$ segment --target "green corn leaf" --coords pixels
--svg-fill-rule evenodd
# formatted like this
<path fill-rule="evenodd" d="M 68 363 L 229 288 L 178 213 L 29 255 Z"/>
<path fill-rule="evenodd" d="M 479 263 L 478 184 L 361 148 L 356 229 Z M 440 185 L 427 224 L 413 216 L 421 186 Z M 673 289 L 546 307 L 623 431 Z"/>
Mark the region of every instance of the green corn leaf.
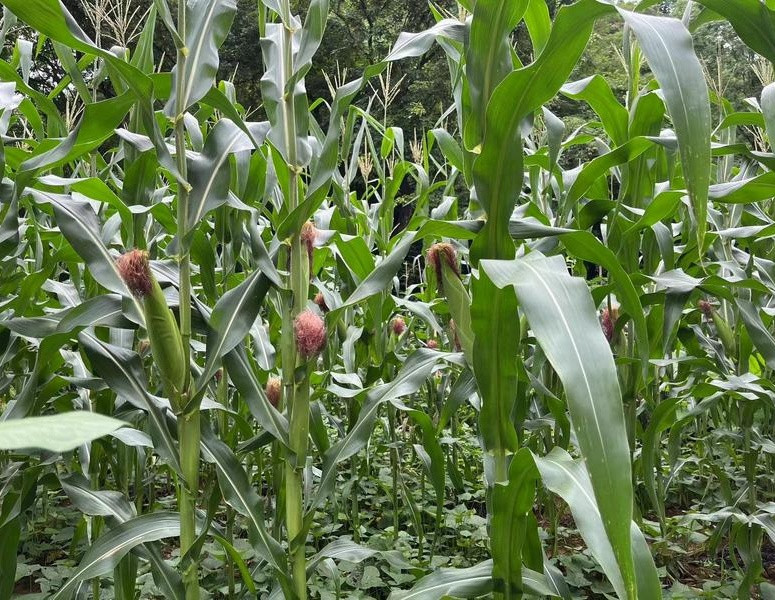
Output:
<path fill-rule="evenodd" d="M 150 395 L 146 377 L 143 370 L 140 358 L 136 353 L 101 341 L 88 331 L 79 333 L 78 338 L 94 369 L 117 394 L 133 405 L 147 412 L 150 418 L 151 436 L 154 442 L 154 448 L 167 463 L 179 472 L 178 450 L 171 434 L 164 415 L 164 410 L 157 404 L 157 400 Z"/>
<path fill-rule="evenodd" d="M 87 411 L 73 411 L 56 415 L 6 420 L 0 424 L 0 449 L 9 450 L 31 449 L 35 448 L 57 452 L 65 452 L 109 434 L 119 428 L 127 425 L 123 422 L 100 414 Z"/>
<path fill-rule="evenodd" d="M 756 52 L 775 63 L 775 11 L 770 4 L 759 0 L 695 0 L 707 9 L 711 9 L 714 13 L 711 19 L 720 18 L 719 15 L 728 20 L 736 32 L 745 43 Z M 708 16 L 701 11 L 694 20 L 693 25 L 697 26 L 705 22 Z"/>
<path fill-rule="evenodd" d="M 207 340 L 207 362 L 196 384 L 196 397 L 201 394 L 217 370 L 220 359 L 239 344 L 247 335 L 254 323 L 262 306 L 263 300 L 272 284 L 262 271 L 256 270 L 239 285 L 225 293 L 219 300 L 211 314 Z"/>
<path fill-rule="evenodd" d="M 186 226 L 186 231 L 192 231 L 201 223 L 208 212 L 227 202 L 231 179 L 231 167 L 228 159 L 232 154 L 253 149 L 253 143 L 245 133 L 231 120 L 225 118 L 218 121 L 209 134 L 201 153 L 188 158 L 188 180 L 192 187 L 189 197 L 189 217 Z"/>
<path fill-rule="evenodd" d="M 65 600 L 72 597 L 78 584 L 82 581 L 112 572 L 124 556 L 135 547 L 145 543 L 178 536 L 180 532 L 180 517 L 177 513 L 163 512 L 156 512 L 133 518 L 115 527 L 97 539 L 87 551 L 74 573 L 52 597 L 52 600 Z"/>
<path fill-rule="evenodd" d="M 39 202 L 50 203 L 53 208 L 59 225 L 66 238 L 86 263 L 93 277 L 107 289 L 130 299 L 134 310 L 128 315 L 142 324 L 144 323 L 144 312 L 140 303 L 127 288 L 118 270 L 115 257 L 109 252 L 102 239 L 99 220 L 88 202 L 75 199 L 69 196 L 32 190 L 33 197 Z"/>
<path fill-rule="evenodd" d="M 589 476 L 581 461 L 574 461 L 567 452 L 559 448 L 554 448 L 546 457 L 533 457 L 546 487 L 561 497 L 569 506 L 573 515 L 575 524 L 591 552 L 603 569 L 621 600 L 633 597 L 627 589 L 627 585 L 621 571 L 601 516 L 600 501 L 596 502 Z M 662 596 L 658 574 L 643 534 L 632 520 L 622 533 L 631 538 L 635 564 L 635 573 L 637 581 L 637 598 L 641 600 L 659 600 Z"/>
<path fill-rule="evenodd" d="M 534 54 L 539 54 L 544 48 L 549 37 L 552 24 L 548 6 L 544 0 L 530 0 L 529 4 L 524 16 L 524 20 L 528 30 L 533 46 Z"/>
<path fill-rule="evenodd" d="M 176 116 L 180 105 L 182 113 L 205 96 L 215 82 L 219 64 L 218 50 L 228 33 L 236 12 L 236 0 L 188 0 L 186 4 L 186 23 L 185 42 L 188 52 L 185 63 L 185 70 L 180 73 L 180 65 L 176 65 L 172 71 L 173 79 L 172 92 L 165 108 L 166 114 L 171 117 Z"/>
<path fill-rule="evenodd" d="M 459 362 L 459 356 L 426 349 L 418 349 L 407 359 L 402 368 L 392 381 L 376 386 L 368 392 L 357 421 L 351 428 L 345 437 L 330 448 L 324 456 L 321 481 L 318 489 L 308 509 L 306 520 L 314 516 L 314 510 L 322 504 L 331 492 L 335 483 L 338 464 L 356 454 L 367 444 L 376 420 L 379 407 L 386 402 L 414 393 L 443 362 Z"/>
<path fill-rule="evenodd" d="M 657 490 L 657 477 L 662 477 L 655 472 L 658 463 L 659 444 L 662 432 L 672 426 L 676 419 L 676 412 L 678 408 L 678 399 L 672 398 L 660 403 L 653 412 L 647 429 L 643 437 L 642 462 L 644 485 L 653 507 L 663 522 L 665 518 L 665 508 L 664 499 L 659 497 Z"/>
<path fill-rule="evenodd" d="M 659 82 L 678 140 L 685 183 L 691 199 L 695 218 L 696 236 L 699 247 L 703 247 L 706 228 L 708 194 L 707 190 L 710 182 L 711 154 L 710 144 L 711 122 L 709 95 L 704 72 L 693 48 L 691 36 L 680 20 L 650 15 L 644 15 L 619 9 L 619 13 L 635 34 L 651 69 Z"/>
<path fill-rule="evenodd" d="M 0 568 L 0 597 L 12 597 L 16 581 L 16 574 L 18 557 L 17 556 L 18 547 L 21 531 L 21 520 L 14 519 L 0 527 Z"/>
<path fill-rule="evenodd" d="M 516 297 L 510 289 L 498 289 L 489 278 L 487 272 L 480 271 L 479 278 L 472 278 L 471 285 L 473 296 L 470 311 L 470 318 L 475 335 L 472 353 L 474 371 L 482 405 L 479 417 L 479 426 L 485 450 L 502 454 L 508 450 L 516 450 L 518 446 L 517 434 L 511 419 L 511 411 L 517 395 L 517 355 L 519 344 L 519 317 Z M 507 473 L 496 473 L 496 479 L 505 477 Z"/>
<path fill-rule="evenodd" d="M 235 386 L 242 396 L 254 418 L 265 430 L 288 448 L 288 419 L 270 404 L 263 389 L 256 378 L 244 352 L 238 348 L 227 354 L 224 361 L 228 373 Z"/>
<path fill-rule="evenodd" d="M 458 273 L 445 261 L 441 259 L 441 279 L 443 283 L 443 291 L 448 303 L 451 314 L 454 320 L 455 333 L 469 364 L 474 362 L 474 338 L 472 328 L 471 301 L 468 293 Z"/>
<path fill-rule="evenodd" d="M 526 530 L 528 523 L 528 515 L 532 510 L 535 497 L 535 486 L 539 478 L 539 474 L 529 450 L 523 448 L 512 458 L 507 483 L 496 483 L 492 491 L 493 514 L 491 524 L 491 549 L 493 557 L 493 577 L 496 589 L 503 594 L 505 598 L 519 598 L 523 592 L 522 561 L 522 553 L 526 538 Z"/>
<path fill-rule="evenodd" d="M 408 592 L 392 592 L 388 600 L 438 600 L 449 597 L 462 598 L 476 598 L 487 594 L 493 590 L 492 571 L 492 561 L 486 561 L 472 567 L 459 569 L 449 568 L 443 568 L 423 578 Z M 537 596 L 556 596 L 546 582 L 544 575 L 525 568 L 523 572 L 523 585 L 526 591 Z"/>
<path fill-rule="evenodd" d="M 100 56 L 121 76 L 134 95 L 142 117 L 142 121 L 157 151 L 160 161 L 178 180 L 183 180 L 171 157 L 156 120 L 153 104 L 154 90 L 152 81 L 138 69 L 114 54 L 98 47 L 88 37 L 59 0 L 7 0 L 3 3 L 14 14 L 40 33 L 73 49 L 89 54 Z"/>
<path fill-rule="evenodd" d="M 248 519 L 249 530 L 251 542 L 258 555 L 272 567 L 277 577 L 285 577 L 287 572 L 285 555 L 279 543 L 267 532 L 264 524 L 263 503 L 250 484 L 240 463 L 232 451 L 206 429 L 202 433 L 202 448 L 209 460 L 215 464 L 218 480 L 225 499 L 233 508 Z"/>
<path fill-rule="evenodd" d="M 487 106 L 494 89 L 512 70 L 512 49 L 509 36 L 523 17 L 530 0 L 478 0 L 475 5 L 466 52 L 466 73 L 472 113 L 466 121 L 464 135 L 465 145 L 468 150 L 473 150 L 481 141 L 485 127 Z"/>
<path fill-rule="evenodd" d="M 628 122 L 629 116 L 626 108 L 619 103 L 605 78 L 600 75 L 593 75 L 582 80 L 565 84 L 560 90 L 562 94 L 570 98 L 582 100 L 588 104 L 599 117 L 608 135 L 617 146 L 626 143 L 628 136 Z"/>
<path fill-rule="evenodd" d="M 74 506 L 86 515 L 110 517 L 120 524 L 136 517 L 135 509 L 122 493 L 108 490 L 93 490 L 85 477 L 77 473 L 73 473 L 65 477 L 59 477 L 62 488 Z M 161 548 L 157 543 L 147 542 L 142 547 L 137 547 L 132 551 L 150 562 L 152 566 L 154 579 L 163 590 L 169 599 L 182 600 L 185 596 L 180 575 L 168 564 L 164 560 L 161 553 Z"/>
<path fill-rule="evenodd" d="M 403 264 L 404 260 L 416 238 L 413 232 L 407 232 L 395 244 L 390 252 L 358 286 L 336 311 L 331 311 L 330 315 L 338 315 L 340 310 L 358 303 L 388 288 L 396 274 Z"/>
<path fill-rule="evenodd" d="M 740 312 L 740 315 L 751 338 L 756 348 L 763 356 L 768 367 L 771 369 L 775 369 L 775 339 L 768 328 L 763 322 L 758 309 L 752 302 L 741 299 L 737 299 L 736 303 Z"/>
<path fill-rule="evenodd" d="M 440 37 L 445 37 L 459 41 L 463 41 L 466 30 L 466 25 L 455 19 L 445 19 L 438 22 L 430 29 L 417 33 L 410 33 L 402 32 L 386 57 L 385 62 L 400 60 L 423 55 L 430 49 L 434 41 Z"/>
<path fill-rule="evenodd" d="M 636 586 L 629 529 L 632 518 L 633 495 L 629 446 L 627 440 L 622 399 L 612 354 L 599 323 L 589 290 L 583 280 L 569 276 L 565 262 L 561 257 L 548 258 L 534 252 L 525 258 L 512 261 L 483 261 L 482 267 L 497 287 L 513 286 L 522 309 L 537 340 L 563 384 L 573 425 L 581 452 L 585 459 L 607 534 L 623 576 L 628 598 L 634 598 Z"/>

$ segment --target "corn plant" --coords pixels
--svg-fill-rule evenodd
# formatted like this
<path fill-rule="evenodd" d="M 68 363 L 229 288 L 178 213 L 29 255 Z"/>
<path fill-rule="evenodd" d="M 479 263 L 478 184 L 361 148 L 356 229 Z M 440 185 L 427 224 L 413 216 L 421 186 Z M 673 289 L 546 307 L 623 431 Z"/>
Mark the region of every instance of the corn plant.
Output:
<path fill-rule="evenodd" d="M 697 0 L 672 16 L 607 0 L 579 0 L 551 11 L 545 0 L 466 0 L 429 6 L 437 23 L 426 31 L 401 33 L 385 58 L 353 79 L 328 73 L 329 96 L 308 98 L 307 86 L 332 8 L 327 1 L 256 0 L 256 50 L 263 62 L 260 111 L 246 110 L 229 80 L 219 80 L 220 51 L 241 8 L 232 0 L 154 1 L 147 11 L 100 2 L 92 11 L 91 36 L 57 0 L 4 0 L 0 35 L 8 51 L 0 62 L 0 291 L 0 598 L 23 597 L 22 582 L 49 598 L 439 598 L 616 597 L 625 600 L 706 596 L 686 567 L 693 549 L 716 567 L 714 597 L 771 597 L 769 556 L 775 541 L 772 480 L 773 308 L 772 218 L 775 93 L 767 68 L 775 58 L 775 11 L 755 0 Z M 706 23 L 725 20 L 759 59 L 760 97 L 730 100 L 702 68 L 691 39 Z M 452 95 L 433 129 L 408 132 L 390 122 L 391 108 L 402 92 L 402 70 L 433 52 L 448 65 Z M 618 95 L 603 75 L 575 77 L 594 28 L 612 22 L 622 30 L 620 54 L 627 92 Z M 50 522 L 69 527 L 69 540 L 48 559 L 57 569 L 32 569 L 36 543 L 52 537 Z M 555 112 L 558 97 L 594 117 L 573 131 Z M 46 91 L 30 85 L 30 74 L 53 55 L 59 68 Z M 176 56 L 159 56 L 156 41 L 171 39 Z M 575 559 L 589 565 L 587 581 L 573 571 Z M 583 553 L 566 544 L 568 530 L 584 544 Z"/>

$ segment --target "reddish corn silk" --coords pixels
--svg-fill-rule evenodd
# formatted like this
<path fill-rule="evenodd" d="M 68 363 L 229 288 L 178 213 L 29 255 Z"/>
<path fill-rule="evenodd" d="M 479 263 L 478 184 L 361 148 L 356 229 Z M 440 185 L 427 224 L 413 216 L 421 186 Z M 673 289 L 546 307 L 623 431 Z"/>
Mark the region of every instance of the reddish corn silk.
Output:
<path fill-rule="evenodd" d="M 323 313 L 330 311 L 326 303 L 322 292 L 317 292 L 313 300 L 314 304 L 316 304 Z"/>
<path fill-rule="evenodd" d="M 614 339 L 616 322 L 617 322 L 619 315 L 619 309 L 614 307 L 609 310 L 608 308 L 604 308 L 601 314 L 601 324 L 605 337 L 610 344 Z"/>
<path fill-rule="evenodd" d="M 439 347 L 438 341 L 434 339 L 431 339 L 426 342 L 426 347 L 430 349 L 437 350 Z"/>
<path fill-rule="evenodd" d="M 442 260 L 459 276 L 460 275 L 457 260 L 457 254 L 455 249 L 450 243 L 442 242 L 431 246 L 427 252 L 427 263 L 433 267 L 440 281 L 441 276 Z"/>
<path fill-rule="evenodd" d="M 297 316 L 294 322 L 294 332 L 297 349 L 299 353 L 304 359 L 308 359 L 320 353 L 323 349 L 326 343 L 326 329 L 323 319 L 318 315 L 310 310 L 305 310 Z"/>
<path fill-rule="evenodd" d="M 133 249 L 120 256 L 117 261 L 117 266 L 120 274 L 123 280 L 132 294 L 139 298 L 145 298 L 151 294 L 153 284 L 148 254 L 145 250 Z"/>
<path fill-rule="evenodd" d="M 220 383 L 223 377 L 223 369 L 219 369 L 215 372 L 214 377 L 216 383 Z"/>
<path fill-rule="evenodd" d="M 399 336 L 406 331 L 407 328 L 404 319 L 399 316 L 393 319 L 391 323 L 391 328 L 393 332 L 396 336 Z"/>
<path fill-rule="evenodd" d="M 142 339 L 138 341 L 136 349 L 137 353 L 142 357 L 146 356 L 150 351 L 150 341 L 147 339 Z"/>
<path fill-rule="evenodd" d="M 280 378 L 276 377 L 270 377 L 266 383 L 265 392 L 270 403 L 273 407 L 278 408 L 280 400 L 282 396 L 282 386 Z"/>
<path fill-rule="evenodd" d="M 306 249 L 310 263 L 312 262 L 314 246 L 317 238 L 317 230 L 311 221 L 306 221 L 302 227 L 300 233 L 300 239 L 302 244 Z"/>
<path fill-rule="evenodd" d="M 711 304 L 708 300 L 704 299 L 700 299 L 698 302 L 698 307 L 707 320 L 711 320 L 713 316 L 713 308 Z"/>

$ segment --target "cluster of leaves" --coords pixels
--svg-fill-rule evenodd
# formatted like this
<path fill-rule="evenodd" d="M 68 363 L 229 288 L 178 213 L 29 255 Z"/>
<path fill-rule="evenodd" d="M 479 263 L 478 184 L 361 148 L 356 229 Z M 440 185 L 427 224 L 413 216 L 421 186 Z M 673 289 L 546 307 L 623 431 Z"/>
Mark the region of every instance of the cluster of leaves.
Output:
<path fill-rule="evenodd" d="M 686 8 L 683 21 L 649 11 L 649 1 L 631 11 L 604 0 L 583 0 L 549 11 L 545 0 L 461 0 L 453 14 L 432 6 L 429 29 L 400 35 L 382 59 L 310 102 L 304 85 L 335 2 L 312 0 L 302 21 L 289 0 L 257 3 L 263 121 L 251 121 L 229 81 L 218 81 L 219 53 L 238 11 L 231 0 L 189 0 L 174 19 L 166 0 L 156 0 L 125 47 L 97 43 L 56 0 L 4 0 L 3 39 L 14 40 L 11 60 L 0 62 L 0 366 L 0 599 L 28 592 L 44 597 L 143 598 L 343 597 L 412 598 L 600 595 L 623 599 L 774 596 L 771 567 L 775 525 L 772 370 L 775 366 L 773 233 L 775 85 L 765 79 L 758 98 L 733 102 L 710 90 L 690 33 L 720 21 L 766 64 L 775 59 L 775 11 L 756 0 L 703 0 Z M 414 136 L 390 123 L 392 63 L 420 59 L 436 47 L 450 67 L 447 125 Z M 622 22 L 620 94 L 599 74 L 571 80 L 597 22 Z M 162 285 L 151 309 L 117 259 L 136 247 L 148 252 L 149 278 Z M 36 58 L 53 50 L 60 64 L 45 92 L 34 80 Z M 551 109 L 558 97 L 595 117 L 570 129 Z M 178 58 L 168 70 L 155 49 L 162 26 Z M 514 31 L 526 33 L 530 48 L 514 49 Z M 579 164 L 567 169 L 565 157 L 580 148 Z"/>

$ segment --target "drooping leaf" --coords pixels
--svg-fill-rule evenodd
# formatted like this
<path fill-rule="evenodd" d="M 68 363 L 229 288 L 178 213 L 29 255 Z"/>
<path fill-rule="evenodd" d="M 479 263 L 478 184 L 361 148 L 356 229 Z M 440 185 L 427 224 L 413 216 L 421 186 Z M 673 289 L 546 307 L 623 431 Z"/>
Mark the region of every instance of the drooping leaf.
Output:
<path fill-rule="evenodd" d="M 128 402 L 147 412 L 149 416 L 154 448 L 164 460 L 180 473 L 178 450 L 168 426 L 162 409 L 148 391 L 148 385 L 139 356 L 134 352 L 103 342 L 85 330 L 78 337 L 94 369 L 117 394 Z"/>
<path fill-rule="evenodd" d="M 659 82 L 677 136 L 685 183 L 691 200 L 695 219 L 696 237 L 699 247 L 703 248 L 707 215 L 707 192 L 710 181 L 711 157 L 710 139 L 711 133 L 711 119 L 709 95 L 704 71 L 694 51 L 691 36 L 682 22 L 676 19 L 637 13 L 618 9 L 626 24 L 633 30 L 653 72 Z"/>
<path fill-rule="evenodd" d="M 180 65 L 176 65 L 172 70 L 173 78 L 172 92 L 165 111 L 168 116 L 176 116 L 177 112 L 183 113 L 193 104 L 199 101 L 213 85 L 218 71 L 219 61 L 218 49 L 225 40 L 235 15 L 237 6 L 235 0 L 188 0 L 186 4 L 186 29 L 184 42 L 189 50 L 185 62 L 185 69 L 181 72 Z"/>
<path fill-rule="evenodd" d="M 73 411 L 56 415 L 7 420 L 0 423 L 0 450 L 42 449 L 57 452 L 65 452 L 104 436 L 128 424 L 110 417 L 88 411 Z"/>
<path fill-rule="evenodd" d="M 548 258 L 535 251 L 525 258 L 512 261 L 483 261 L 482 267 L 498 287 L 513 286 L 535 337 L 563 384 L 573 425 L 581 452 L 588 468 L 597 503 L 611 544 L 624 580 L 628 598 L 634 598 L 636 586 L 629 529 L 632 518 L 632 488 L 630 454 L 627 439 L 621 393 L 611 350 L 602 332 L 589 291 L 583 280 L 569 276 L 563 257 Z"/>
<path fill-rule="evenodd" d="M 72 597 L 79 583 L 87 579 L 110 573 L 127 553 L 140 544 L 180 536 L 180 517 L 177 513 L 165 512 L 156 512 L 139 516 L 120 524 L 98 538 L 88 549 L 76 570 L 58 591 L 52 596 L 52 600 L 65 600 Z"/>
<path fill-rule="evenodd" d="M 596 558 L 611 582 L 620 600 L 625 600 L 631 597 L 627 589 L 602 519 L 599 504 L 595 499 L 590 480 L 586 470 L 580 461 L 574 461 L 566 451 L 556 447 L 546 457 L 535 457 L 535 463 L 547 488 L 561 497 L 571 509 L 575 524 L 592 554 Z M 623 532 L 631 538 L 633 550 L 637 585 L 637 598 L 645 600 L 661 600 L 661 587 L 655 565 L 644 536 L 633 521 Z"/>

